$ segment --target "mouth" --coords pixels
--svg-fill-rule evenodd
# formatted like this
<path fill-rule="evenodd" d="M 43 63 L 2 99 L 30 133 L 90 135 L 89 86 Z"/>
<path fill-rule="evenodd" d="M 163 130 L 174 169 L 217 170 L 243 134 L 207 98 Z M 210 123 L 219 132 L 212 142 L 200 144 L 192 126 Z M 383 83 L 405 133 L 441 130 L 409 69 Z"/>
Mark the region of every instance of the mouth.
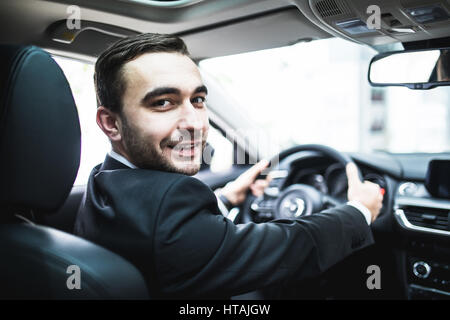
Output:
<path fill-rule="evenodd" d="M 176 157 L 181 158 L 193 158 L 196 156 L 202 145 L 202 141 L 192 141 L 188 142 L 177 142 L 169 143 L 166 145 Z"/>

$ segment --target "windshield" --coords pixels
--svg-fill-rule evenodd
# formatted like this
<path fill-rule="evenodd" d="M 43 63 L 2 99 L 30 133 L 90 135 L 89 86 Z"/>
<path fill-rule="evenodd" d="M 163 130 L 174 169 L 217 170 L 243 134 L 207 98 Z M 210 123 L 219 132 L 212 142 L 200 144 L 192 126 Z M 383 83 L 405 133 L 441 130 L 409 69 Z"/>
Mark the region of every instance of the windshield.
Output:
<path fill-rule="evenodd" d="M 316 143 L 328 145 L 341 151 L 360 152 L 385 151 L 394 153 L 445 152 L 450 150 L 450 87 L 439 87 L 431 90 L 423 91 L 399 87 L 374 88 L 368 84 L 367 73 L 370 60 L 377 52 L 370 48 L 339 39 L 327 39 L 280 48 L 204 60 L 200 62 L 200 68 L 216 80 L 227 94 L 232 96 L 239 105 L 239 109 L 242 113 L 234 116 L 248 118 L 271 137 L 277 137 L 277 151 L 297 144 Z"/>

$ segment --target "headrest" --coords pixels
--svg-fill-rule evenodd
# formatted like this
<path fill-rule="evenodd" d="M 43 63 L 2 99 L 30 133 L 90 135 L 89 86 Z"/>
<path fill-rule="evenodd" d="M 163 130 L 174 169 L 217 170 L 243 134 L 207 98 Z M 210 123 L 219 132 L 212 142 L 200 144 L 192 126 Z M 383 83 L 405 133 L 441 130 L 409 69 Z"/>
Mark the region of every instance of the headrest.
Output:
<path fill-rule="evenodd" d="M 34 46 L 22 46 L 0 45 L 0 208 L 18 208 L 32 210 L 36 212 L 50 212 L 61 206 L 70 191 L 77 174 L 80 158 L 80 128 L 76 106 L 68 83 L 61 69 L 48 53 Z M 0 210 L 1 215 L 7 210 Z"/>

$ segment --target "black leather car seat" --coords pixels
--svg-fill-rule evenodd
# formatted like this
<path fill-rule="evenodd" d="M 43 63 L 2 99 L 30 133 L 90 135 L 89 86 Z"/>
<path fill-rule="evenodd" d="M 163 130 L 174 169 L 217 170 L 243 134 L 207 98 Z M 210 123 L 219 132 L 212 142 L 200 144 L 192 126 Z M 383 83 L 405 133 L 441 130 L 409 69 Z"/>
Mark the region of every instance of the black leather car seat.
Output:
<path fill-rule="evenodd" d="M 75 180 L 80 160 L 80 130 L 77 112 L 70 88 L 62 71 L 48 53 L 36 47 L 0 45 L 0 272 L 0 299 L 132 299 L 148 298 L 148 292 L 143 278 L 136 268 L 119 256 L 88 241 L 60 231 L 32 223 L 34 218 L 57 210 L 64 202 Z M 78 290 L 76 284 L 78 280 L 80 285 Z"/>

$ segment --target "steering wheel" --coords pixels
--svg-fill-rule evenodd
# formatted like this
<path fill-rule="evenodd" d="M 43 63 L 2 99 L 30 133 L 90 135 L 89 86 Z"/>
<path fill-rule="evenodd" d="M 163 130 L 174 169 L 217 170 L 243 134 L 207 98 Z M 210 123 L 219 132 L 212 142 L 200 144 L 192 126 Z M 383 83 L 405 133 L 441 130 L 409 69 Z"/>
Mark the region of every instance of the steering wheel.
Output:
<path fill-rule="evenodd" d="M 296 219 L 322 210 L 326 208 L 332 207 L 343 204 L 343 200 L 326 194 L 309 185 L 298 183 L 285 187 L 286 180 L 289 176 L 294 162 L 303 158 L 318 155 L 335 161 L 341 164 L 344 168 L 348 163 L 353 162 L 349 156 L 327 146 L 314 144 L 307 144 L 305 145 L 298 145 L 283 151 L 273 158 L 270 161 L 272 167 L 269 173 L 272 177 L 272 180 L 262 196 L 255 198 L 250 192 L 242 208 L 244 220 L 259 222 L 275 219 Z M 362 178 L 361 172 L 358 168 L 360 178 Z"/>

